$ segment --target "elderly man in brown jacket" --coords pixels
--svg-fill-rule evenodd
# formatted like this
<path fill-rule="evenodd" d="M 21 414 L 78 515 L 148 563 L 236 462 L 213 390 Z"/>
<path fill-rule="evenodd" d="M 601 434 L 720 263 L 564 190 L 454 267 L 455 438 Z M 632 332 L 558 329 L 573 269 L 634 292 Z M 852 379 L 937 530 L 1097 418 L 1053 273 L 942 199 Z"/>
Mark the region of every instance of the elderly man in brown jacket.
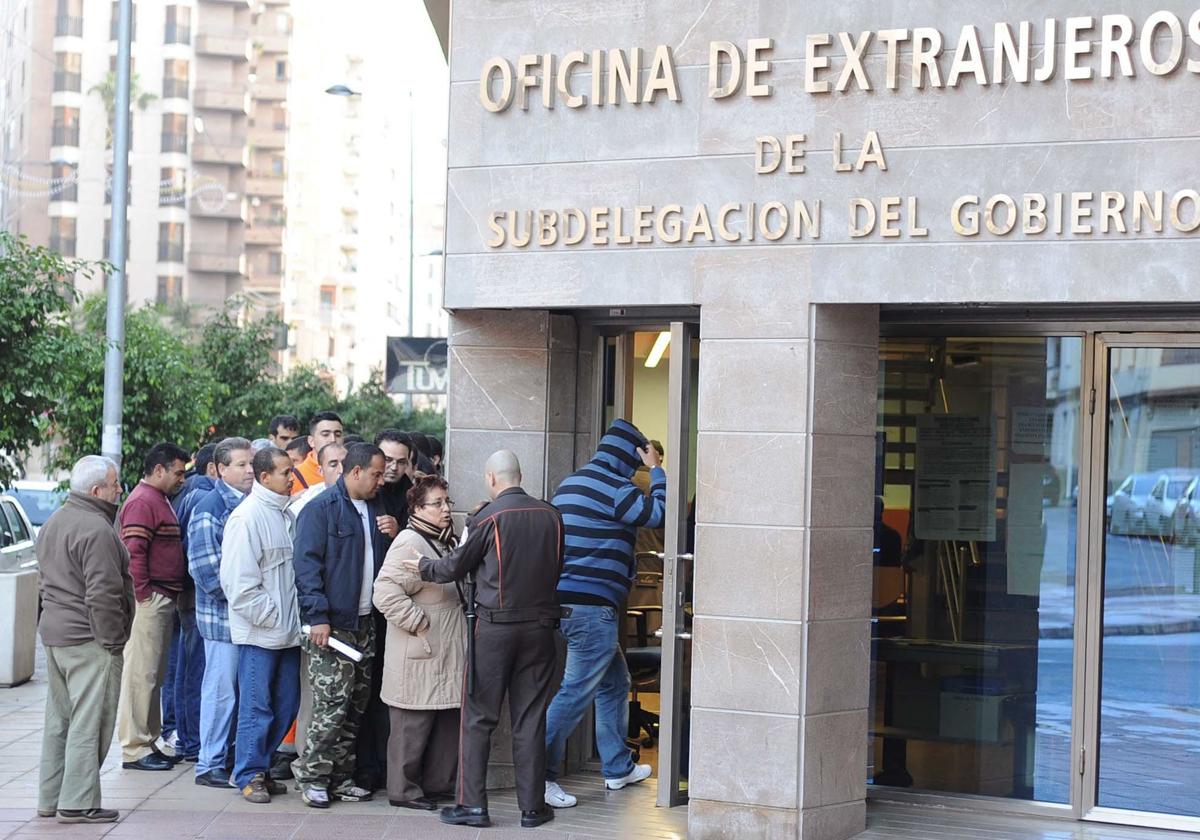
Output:
<path fill-rule="evenodd" d="M 113 737 L 122 674 L 124 645 L 129 638 L 135 604 L 128 554 L 114 527 L 121 487 L 117 467 L 109 458 L 86 455 L 73 466 L 69 495 L 62 508 L 53 514 L 42 528 L 37 545 L 43 610 L 38 624 L 47 659 L 48 688 L 39 784 L 38 815 L 67 823 L 114 822 L 119 813 L 101 808 L 100 769 Z"/>

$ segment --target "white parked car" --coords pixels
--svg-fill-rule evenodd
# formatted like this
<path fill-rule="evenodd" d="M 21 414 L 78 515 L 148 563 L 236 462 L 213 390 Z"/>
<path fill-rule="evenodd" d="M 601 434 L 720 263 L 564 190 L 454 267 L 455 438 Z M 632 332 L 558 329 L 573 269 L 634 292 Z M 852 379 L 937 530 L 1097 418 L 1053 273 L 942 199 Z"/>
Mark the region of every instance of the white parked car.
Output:
<path fill-rule="evenodd" d="M 1170 468 L 1152 472 L 1136 473 L 1129 476 L 1120 484 L 1111 497 L 1109 532 L 1115 535 L 1146 535 L 1173 538 L 1176 524 L 1175 515 L 1176 509 L 1188 486 L 1196 476 L 1195 470 L 1181 468 Z"/>
<path fill-rule="evenodd" d="M 35 537 L 32 525 L 18 501 L 10 494 L 0 494 L 0 572 L 9 572 L 32 568 L 36 568 Z"/>
<path fill-rule="evenodd" d="M 65 502 L 67 491 L 61 488 L 58 482 L 48 481 L 18 480 L 7 492 L 18 500 L 33 527 L 35 537 L 47 520 Z"/>

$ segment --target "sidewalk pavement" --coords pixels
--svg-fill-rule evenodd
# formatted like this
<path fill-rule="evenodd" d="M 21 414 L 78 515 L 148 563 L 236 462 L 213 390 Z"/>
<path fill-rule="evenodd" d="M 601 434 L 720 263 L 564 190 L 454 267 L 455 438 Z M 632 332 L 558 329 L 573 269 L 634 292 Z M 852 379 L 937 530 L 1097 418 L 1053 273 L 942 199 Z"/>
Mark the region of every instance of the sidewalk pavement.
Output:
<path fill-rule="evenodd" d="M 1188 594 L 1150 593 L 1107 597 L 1104 602 L 1104 637 L 1123 636 L 1156 635 L 1200 632 L 1200 595 Z M 1043 582 L 1039 607 L 1039 637 L 1045 639 L 1072 638 L 1074 631 L 1075 590 L 1064 586 L 1052 586 Z"/>
<path fill-rule="evenodd" d="M 46 839 L 81 840 L 164 837 L 174 840 L 401 840 L 514 840 L 678 840 L 686 835 L 687 808 L 656 809 L 654 780 L 617 792 L 606 792 L 600 777 L 592 774 L 564 780 L 564 787 L 579 796 L 580 806 L 557 812 L 557 820 L 535 831 L 518 827 L 520 814 L 513 790 L 495 791 L 489 805 L 494 827 L 482 830 L 441 825 L 436 816 L 392 808 L 382 792 L 377 800 L 365 803 L 337 803 L 326 812 L 307 808 L 293 789 L 266 805 L 248 805 L 232 787 L 228 792 L 194 785 L 194 765 L 185 763 L 168 772 L 125 771 L 121 767 L 119 746 L 115 741 L 102 770 L 103 805 L 121 811 L 120 822 L 102 825 L 63 825 L 35 814 L 46 685 L 44 663 L 39 646 L 38 669 L 32 681 L 13 689 L 0 689 L 0 840 Z"/>

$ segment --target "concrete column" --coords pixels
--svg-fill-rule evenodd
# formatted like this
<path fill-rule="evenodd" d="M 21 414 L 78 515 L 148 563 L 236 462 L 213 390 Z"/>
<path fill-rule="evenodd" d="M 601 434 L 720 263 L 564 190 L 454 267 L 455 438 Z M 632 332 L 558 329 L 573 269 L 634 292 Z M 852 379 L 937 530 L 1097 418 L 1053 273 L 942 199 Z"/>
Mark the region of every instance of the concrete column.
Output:
<path fill-rule="evenodd" d="M 522 465 L 524 489 L 532 495 L 548 499 L 561 480 L 574 470 L 578 331 L 574 319 L 540 310 L 513 311 L 479 310 L 452 314 L 449 329 L 449 394 L 447 424 L 448 482 L 460 513 L 468 512 L 488 497 L 482 474 L 486 458 L 499 448 L 514 450 Z M 504 708 L 494 737 L 488 781 L 492 788 L 511 787 L 515 782 L 508 711 Z"/>
<path fill-rule="evenodd" d="M 689 838 L 785 837 L 840 840 L 864 829 L 871 568 L 871 536 L 878 315 L 875 307 L 810 307 L 804 265 L 733 261 L 722 254 L 697 282 L 702 303 L 695 612 L 693 661 Z"/>

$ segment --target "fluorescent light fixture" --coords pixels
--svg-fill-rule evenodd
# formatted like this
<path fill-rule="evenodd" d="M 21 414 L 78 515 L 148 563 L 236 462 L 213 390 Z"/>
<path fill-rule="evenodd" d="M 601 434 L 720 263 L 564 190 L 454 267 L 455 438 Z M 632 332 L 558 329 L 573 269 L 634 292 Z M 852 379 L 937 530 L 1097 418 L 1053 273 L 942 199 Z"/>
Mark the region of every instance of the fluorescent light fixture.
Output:
<path fill-rule="evenodd" d="M 645 361 L 645 367 L 651 369 L 656 368 L 670 343 L 670 331 L 660 332 Z"/>

